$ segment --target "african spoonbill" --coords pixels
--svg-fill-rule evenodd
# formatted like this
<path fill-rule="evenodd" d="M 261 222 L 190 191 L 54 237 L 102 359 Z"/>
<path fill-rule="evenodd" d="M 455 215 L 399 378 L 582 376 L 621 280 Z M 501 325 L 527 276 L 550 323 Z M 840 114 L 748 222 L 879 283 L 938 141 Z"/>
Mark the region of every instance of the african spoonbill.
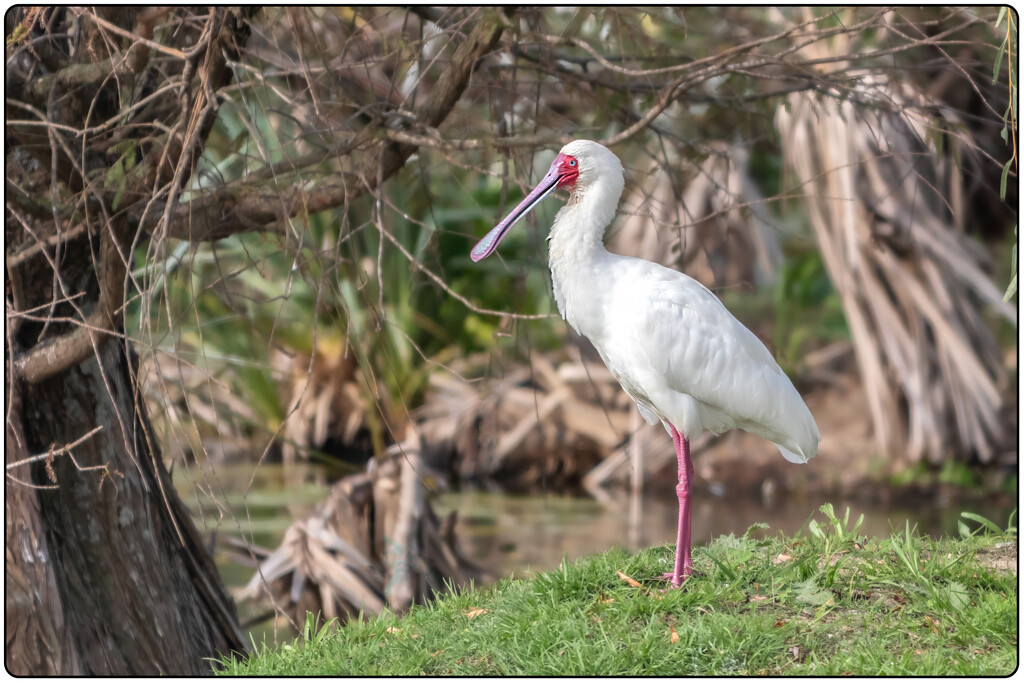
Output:
<path fill-rule="evenodd" d="M 708 429 L 717 434 L 737 427 L 772 441 L 788 461 L 803 464 L 816 454 L 820 437 L 816 423 L 796 389 L 760 340 L 735 319 L 711 291 L 683 273 L 645 260 L 610 253 L 603 246 L 603 236 L 616 211 L 624 185 L 623 166 L 610 150 L 590 140 L 576 140 L 564 146 L 537 187 L 472 249 L 471 259 L 478 262 L 493 253 L 510 228 L 557 187 L 569 191 L 569 201 L 557 214 L 549 234 L 549 262 L 555 299 L 562 317 L 579 333 L 589 339 L 610 371 L 650 424 L 660 421 L 672 437 L 678 461 L 677 493 L 679 508 L 676 554 L 673 572 L 664 576 L 677 588 L 693 571 L 691 556 L 691 489 L 693 473 L 688 441 Z"/>

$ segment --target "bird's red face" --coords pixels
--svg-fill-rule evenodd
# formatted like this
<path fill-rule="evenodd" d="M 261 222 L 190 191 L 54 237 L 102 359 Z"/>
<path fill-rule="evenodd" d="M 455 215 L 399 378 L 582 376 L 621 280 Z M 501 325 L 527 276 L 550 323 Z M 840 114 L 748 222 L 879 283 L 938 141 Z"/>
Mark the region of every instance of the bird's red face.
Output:
<path fill-rule="evenodd" d="M 563 153 L 559 153 L 542 180 L 508 216 L 479 241 L 469 255 L 474 262 L 479 261 L 493 253 L 511 227 L 538 204 L 541 200 L 557 188 L 574 190 L 579 177 L 579 162 L 577 158 Z"/>
<path fill-rule="evenodd" d="M 552 167 L 557 169 L 558 178 L 557 183 L 557 188 L 567 189 L 571 190 L 575 185 L 579 176 L 579 164 L 577 159 L 572 156 L 561 153 L 555 159 Z"/>

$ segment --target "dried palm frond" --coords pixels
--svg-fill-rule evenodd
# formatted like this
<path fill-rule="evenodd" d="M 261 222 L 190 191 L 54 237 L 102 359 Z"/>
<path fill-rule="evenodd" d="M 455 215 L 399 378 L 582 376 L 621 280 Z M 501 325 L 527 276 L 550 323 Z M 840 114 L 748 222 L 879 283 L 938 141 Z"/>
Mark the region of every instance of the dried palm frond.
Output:
<path fill-rule="evenodd" d="M 461 379 L 460 375 L 472 376 L 485 361 L 478 356 L 451 363 L 449 370 L 432 375 L 426 402 L 413 416 L 430 467 L 455 472 L 462 478 L 494 482 L 506 489 L 528 489 L 545 486 L 563 490 L 579 486 L 599 500 L 608 500 L 611 488 L 647 486 L 644 482 L 675 485 L 676 456 L 671 439 L 661 424 L 647 425 L 639 415 L 636 406 L 601 362 L 583 360 L 577 348 L 568 346 L 565 353 L 530 356 L 531 366 L 515 365 L 504 377 L 472 382 Z M 692 442 L 692 448 L 701 453 L 700 466 L 705 478 L 716 476 L 719 469 L 732 467 L 733 462 L 782 462 L 772 443 L 753 437 L 739 443 L 707 433 Z M 830 443 L 828 451 L 838 459 L 850 455 L 843 445 Z M 832 362 L 837 356 L 833 350 L 814 362 L 811 370 Z"/>
<path fill-rule="evenodd" d="M 840 295 L 869 401 L 878 450 L 895 459 L 941 461 L 949 449 L 963 457 L 973 452 L 984 463 L 1005 446 L 1009 433 L 1000 413 L 1010 387 L 1002 353 L 983 316 L 987 307 L 1016 325 L 1016 314 L 986 273 L 987 259 L 984 249 L 963 233 L 964 209 L 961 199 L 960 155 L 966 154 L 966 132 L 956 137 L 948 155 L 941 155 L 934 142 L 947 130 L 966 131 L 951 111 L 934 107 L 926 96 L 907 84 L 888 81 L 877 75 L 862 74 L 849 98 L 840 99 L 803 92 L 790 94 L 786 106 L 777 108 L 776 126 L 782 137 L 784 162 L 794 176 L 831 278 Z"/>
<path fill-rule="evenodd" d="M 639 483 L 658 476 L 666 471 L 674 471 L 677 456 L 672 441 L 661 424 L 650 425 L 640 420 L 638 429 L 632 433 L 628 442 L 619 447 L 589 472 L 583 481 L 584 488 L 596 498 L 601 499 L 607 495 L 600 488 L 612 484 Z M 703 450 L 706 445 L 714 439 L 714 435 L 707 432 L 691 442 L 691 448 L 695 451 Z M 638 479 L 634 478 L 633 468 L 639 468 L 643 475 Z"/>
<path fill-rule="evenodd" d="M 300 625 L 308 612 L 319 614 L 322 620 L 347 619 L 359 614 L 378 614 L 386 607 L 401 612 L 435 595 L 447 592 L 451 586 L 461 587 L 494 577 L 463 557 L 454 536 L 455 512 L 441 522 L 423 495 L 423 473 L 416 437 L 394 447 L 391 455 L 365 473 L 347 476 L 333 486 L 330 496 L 308 517 L 290 525 L 279 548 L 260 557 L 257 571 L 237 596 L 240 600 L 266 599 Z"/>
<path fill-rule="evenodd" d="M 158 349 L 141 357 L 138 370 L 151 418 L 164 457 L 171 461 L 189 461 L 201 452 L 216 460 L 229 460 L 249 454 L 252 450 L 251 440 L 245 432 L 244 425 L 258 422 L 260 418 L 250 405 L 236 395 L 227 384 L 213 373 L 183 359 L 179 355 Z"/>
<path fill-rule="evenodd" d="M 530 488 L 542 484 L 577 486 L 588 470 L 615 449 L 629 436 L 632 403 L 603 365 L 575 360 L 564 360 L 557 367 L 542 354 L 532 354 L 529 367 L 518 367 L 503 377 L 470 383 L 450 373 L 434 373 L 424 406 L 414 414 L 417 429 L 432 449 L 456 454 L 455 470 L 463 477 L 497 480 L 509 488 Z M 480 365 L 479 359 L 466 359 L 465 366 Z"/>
<path fill-rule="evenodd" d="M 203 362 L 203 368 L 189 362 L 180 355 L 158 350 L 140 359 L 140 370 L 155 423 L 160 427 L 162 446 L 169 458 L 180 458 L 182 453 L 217 450 L 217 456 L 252 452 L 251 435 L 246 432 L 254 425 L 274 433 L 280 418 L 259 413 L 248 399 L 227 381 L 218 377 L 229 375 L 225 367 Z M 367 422 L 367 399 L 361 390 L 361 376 L 357 360 L 343 339 L 339 341 L 322 337 L 313 355 L 274 348 L 270 357 L 285 417 L 276 436 L 280 443 L 282 458 L 286 464 L 305 458 L 311 448 L 322 448 L 329 439 L 346 446 L 362 447 L 369 453 L 369 446 L 358 443 L 357 436 Z"/>
<path fill-rule="evenodd" d="M 310 447 L 321 448 L 330 437 L 345 445 L 354 444 L 359 429 L 366 424 L 367 402 L 360 389 L 360 370 L 355 355 L 342 339 L 338 344 L 321 339 L 312 357 L 306 354 L 288 354 L 276 349 L 272 355 L 272 364 L 286 374 L 278 384 L 282 396 L 287 397 L 286 417 L 281 432 L 283 461 L 287 464 L 307 453 Z"/>
<path fill-rule="evenodd" d="M 625 199 L 623 207 L 638 207 L 620 220 L 621 225 L 609 239 L 609 248 L 613 251 L 671 266 L 677 264 L 692 277 L 710 287 L 717 287 L 770 280 L 781 260 L 777 229 L 771 225 L 763 205 L 763 196 L 749 174 L 749 155 L 746 147 L 713 141 L 708 147 L 709 154 L 698 166 L 696 174 L 685 183 L 685 189 L 680 192 L 674 184 L 682 182 L 676 170 L 684 166 L 671 147 L 666 148 L 667 161 L 652 170 L 652 182 L 649 188 L 636 187 Z"/>

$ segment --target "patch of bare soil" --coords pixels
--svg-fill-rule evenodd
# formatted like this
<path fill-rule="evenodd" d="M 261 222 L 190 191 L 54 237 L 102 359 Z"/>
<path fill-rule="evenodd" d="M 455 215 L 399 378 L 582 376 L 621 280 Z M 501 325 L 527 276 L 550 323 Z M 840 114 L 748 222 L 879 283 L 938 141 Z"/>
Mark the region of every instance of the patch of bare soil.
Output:
<path fill-rule="evenodd" d="M 980 564 L 999 573 L 1017 574 L 1018 560 L 1018 552 L 1017 543 L 1012 541 L 997 543 L 992 547 L 983 549 L 978 552 L 977 557 Z"/>

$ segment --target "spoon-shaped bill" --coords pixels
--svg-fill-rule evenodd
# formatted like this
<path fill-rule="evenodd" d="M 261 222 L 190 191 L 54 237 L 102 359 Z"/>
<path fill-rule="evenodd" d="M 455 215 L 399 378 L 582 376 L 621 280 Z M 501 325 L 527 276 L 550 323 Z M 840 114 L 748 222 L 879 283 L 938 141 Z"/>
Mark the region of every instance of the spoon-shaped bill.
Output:
<path fill-rule="evenodd" d="M 492 254 L 513 225 L 514 225 L 557 187 L 561 178 L 555 162 L 540 182 L 509 215 L 491 230 L 475 245 L 470 254 L 472 261 L 477 262 Z"/>

